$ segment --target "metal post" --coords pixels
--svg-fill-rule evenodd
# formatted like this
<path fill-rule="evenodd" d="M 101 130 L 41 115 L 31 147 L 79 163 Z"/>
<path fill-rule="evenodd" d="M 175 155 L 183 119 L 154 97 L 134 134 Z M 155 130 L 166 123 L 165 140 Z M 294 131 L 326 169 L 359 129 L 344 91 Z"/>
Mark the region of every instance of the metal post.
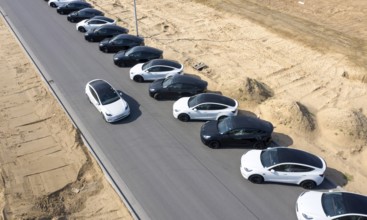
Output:
<path fill-rule="evenodd" d="M 134 0 L 134 13 L 135 19 L 136 31 L 136 35 L 139 36 L 138 31 L 138 23 L 137 19 L 136 4 L 136 0 Z"/>

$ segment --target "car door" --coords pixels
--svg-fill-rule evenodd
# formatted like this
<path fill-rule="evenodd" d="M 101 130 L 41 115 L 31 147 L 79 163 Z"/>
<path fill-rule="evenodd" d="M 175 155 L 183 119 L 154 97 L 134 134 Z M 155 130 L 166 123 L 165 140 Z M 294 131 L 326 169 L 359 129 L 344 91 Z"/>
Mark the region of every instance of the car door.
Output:
<path fill-rule="evenodd" d="M 243 145 L 242 144 L 243 134 L 243 129 L 234 129 L 229 131 L 222 136 L 222 138 L 221 142 L 226 145 L 239 146 Z"/>
<path fill-rule="evenodd" d="M 182 85 L 184 84 L 181 83 L 176 83 L 169 85 L 167 89 L 166 95 L 169 99 L 176 98 L 181 94 Z"/>
<path fill-rule="evenodd" d="M 263 175 L 266 181 L 276 182 L 280 182 L 289 183 L 290 181 L 289 177 L 291 165 L 289 164 L 279 164 L 281 165 L 276 165 L 272 167 L 265 170 Z"/>
<path fill-rule="evenodd" d="M 144 77 L 145 79 L 149 80 L 153 80 L 161 78 L 165 78 L 164 77 L 160 77 L 161 73 L 161 67 L 159 66 L 153 66 L 145 70 Z"/>
<path fill-rule="evenodd" d="M 89 87 L 89 92 L 88 96 L 90 100 L 90 102 L 99 110 L 97 111 L 101 111 L 100 108 L 101 108 L 101 104 L 99 100 L 99 98 L 95 91 L 94 90 L 90 85 Z"/>
<path fill-rule="evenodd" d="M 205 120 L 209 120 L 211 117 L 210 104 L 208 103 L 202 103 L 204 104 L 200 104 L 191 109 L 190 116 L 192 119 Z"/>
<path fill-rule="evenodd" d="M 89 27 L 88 29 L 94 29 L 106 23 L 105 21 L 95 20 L 90 20 L 92 21 L 88 21 L 88 23 L 87 23 Z"/>
<path fill-rule="evenodd" d="M 217 117 L 217 116 L 224 112 L 227 107 L 227 106 L 219 104 L 213 104 L 215 103 L 211 104 L 209 110 L 211 110 L 207 113 L 209 113 L 211 118 L 213 119 L 211 120 L 215 120 Z"/>

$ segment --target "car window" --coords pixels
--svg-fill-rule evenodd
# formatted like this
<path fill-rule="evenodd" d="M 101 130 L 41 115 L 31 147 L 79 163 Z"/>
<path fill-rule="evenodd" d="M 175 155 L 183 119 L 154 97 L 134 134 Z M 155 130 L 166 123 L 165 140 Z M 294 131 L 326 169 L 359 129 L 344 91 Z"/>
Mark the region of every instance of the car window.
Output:
<path fill-rule="evenodd" d="M 100 34 L 107 34 L 108 33 L 108 29 L 101 29 L 97 32 Z"/>
<path fill-rule="evenodd" d="M 71 3 L 66 6 L 70 7 L 75 7 L 77 5 L 75 3 Z"/>
<path fill-rule="evenodd" d="M 98 101 L 99 104 L 99 100 L 94 90 L 90 87 L 89 88 L 90 92 L 96 101 Z"/>
<path fill-rule="evenodd" d="M 308 172 L 314 170 L 314 169 L 309 167 L 298 165 L 290 165 L 290 172 Z"/>
<path fill-rule="evenodd" d="M 196 109 L 199 110 L 210 110 L 210 104 L 203 104 L 196 106 Z"/>
<path fill-rule="evenodd" d="M 161 67 L 153 67 L 148 70 L 150 72 L 160 72 L 161 71 Z"/>
<path fill-rule="evenodd" d="M 274 170 L 280 172 L 290 172 L 290 165 L 282 164 L 284 165 L 279 165 L 272 168 Z"/>
<path fill-rule="evenodd" d="M 182 84 L 178 83 L 177 83 L 170 85 L 169 88 L 174 89 L 181 89 L 182 88 Z"/>
<path fill-rule="evenodd" d="M 97 22 L 94 24 L 104 24 L 108 22 L 105 21 L 98 20 L 94 21 Z"/>
<path fill-rule="evenodd" d="M 367 220 L 367 217 L 352 215 L 354 216 L 345 216 L 332 219 L 334 220 Z"/>
<path fill-rule="evenodd" d="M 247 135 L 255 135 L 260 134 L 258 130 L 250 130 L 248 129 L 244 131 L 244 134 Z"/>
<path fill-rule="evenodd" d="M 172 71 L 173 69 L 174 68 L 168 67 L 161 67 L 161 71 Z"/>
<path fill-rule="evenodd" d="M 239 136 L 243 135 L 243 130 L 241 129 L 235 129 L 230 131 L 227 133 L 233 136 Z"/>
<path fill-rule="evenodd" d="M 216 104 L 210 104 L 210 105 L 209 109 L 212 110 L 220 110 L 228 108 L 227 107 L 222 105 Z"/>
<path fill-rule="evenodd" d="M 141 52 L 134 52 L 136 53 L 132 53 L 128 56 L 130 57 L 135 58 L 140 58 L 141 56 Z"/>

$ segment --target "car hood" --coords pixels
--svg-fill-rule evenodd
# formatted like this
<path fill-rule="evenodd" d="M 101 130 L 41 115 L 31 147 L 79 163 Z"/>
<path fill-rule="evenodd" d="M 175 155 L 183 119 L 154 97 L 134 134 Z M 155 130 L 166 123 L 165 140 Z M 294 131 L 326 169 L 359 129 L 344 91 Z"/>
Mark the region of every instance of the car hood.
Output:
<path fill-rule="evenodd" d="M 153 91 L 155 90 L 156 91 L 161 89 L 162 88 L 162 84 L 164 80 L 165 79 L 160 79 L 153 81 L 149 86 L 149 90 L 153 90 Z"/>
<path fill-rule="evenodd" d="M 244 167 L 253 170 L 260 170 L 264 169 L 260 159 L 260 155 L 262 151 L 263 150 L 250 150 L 241 157 L 241 167 Z"/>
<path fill-rule="evenodd" d="M 108 45 L 111 38 L 106 38 L 104 39 L 99 43 L 101 47 L 102 46 Z"/>
<path fill-rule="evenodd" d="M 201 136 L 208 136 L 212 137 L 218 135 L 219 133 L 217 123 L 218 125 L 218 121 L 216 120 L 212 121 L 208 121 L 202 125 L 201 130 L 200 132 Z"/>
<path fill-rule="evenodd" d="M 307 216 L 312 217 L 315 219 L 326 219 L 326 216 L 322 207 L 321 200 L 322 194 L 324 193 L 320 192 L 312 191 L 302 193 L 298 198 L 297 201 L 297 206 L 298 210 L 301 214 L 306 214 Z"/>
<path fill-rule="evenodd" d="M 123 59 L 125 56 L 126 51 L 119 51 L 118 53 L 114 54 L 113 58 L 116 59 Z"/>
<path fill-rule="evenodd" d="M 190 97 L 183 97 L 179 99 L 173 104 L 173 109 L 175 110 L 184 111 L 188 109 L 189 109 L 188 102 L 188 101 Z"/>
<path fill-rule="evenodd" d="M 126 111 L 125 108 L 126 108 L 128 104 L 127 105 L 126 101 L 121 98 L 120 99 L 114 102 L 103 106 L 104 109 L 106 113 L 112 114 L 114 116 L 119 115 L 125 112 Z"/>
<path fill-rule="evenodd" d="M 142 73 L 142 67 L 144 64 L 145 63 L 141 63 L 134 65 L 130 70 L 130 74 L 138 74 Z"/>

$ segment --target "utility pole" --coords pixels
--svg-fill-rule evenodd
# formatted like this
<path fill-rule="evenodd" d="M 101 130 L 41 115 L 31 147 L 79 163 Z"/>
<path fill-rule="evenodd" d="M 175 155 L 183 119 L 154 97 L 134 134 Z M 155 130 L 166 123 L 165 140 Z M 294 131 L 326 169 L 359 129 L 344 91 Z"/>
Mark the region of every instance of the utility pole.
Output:
<path fill-rule="evenodd" d="M 134 0 L 134 11 L 135 21 L 136 31 L 136 35 L 139 36 L 138 29 L 138 22 L 137 18 L 136 5 L 136 0 Z"/>

